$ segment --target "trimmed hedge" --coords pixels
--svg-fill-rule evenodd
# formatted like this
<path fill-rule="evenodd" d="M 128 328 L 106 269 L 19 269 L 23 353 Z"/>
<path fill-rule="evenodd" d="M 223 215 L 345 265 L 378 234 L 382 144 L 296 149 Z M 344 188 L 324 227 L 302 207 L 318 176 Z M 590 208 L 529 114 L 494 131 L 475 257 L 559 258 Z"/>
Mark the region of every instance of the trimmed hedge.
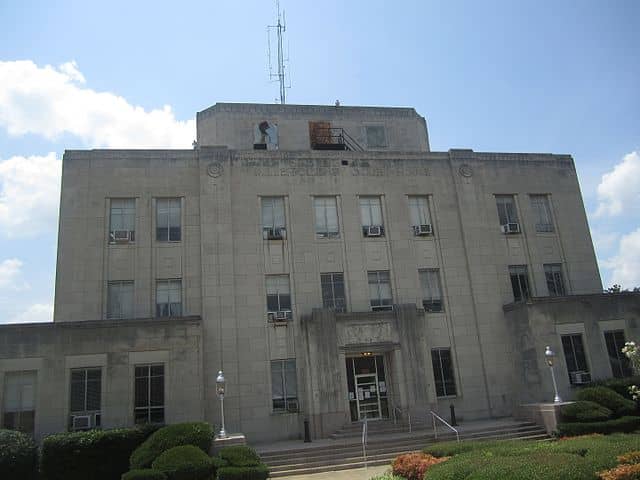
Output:
<path fill-rule="evenodd" d="M 28 436 L 18 431 L 10 430 L 0 430 L 0 478 L 27 480 L 35 480 L 37 477 L 37 464 L 38 454 L 37 447 L 33 440 Z"/>
<path fill-rule="evenodd" d="M 625 416 L 620 418 L 597 422 L 572 423 L 566 422 L 557 423 L 557 430 L 560 436 L 574 436 L 583 435 L 591 433 L 597 433 L 608 434 L 616 432 L 632 432 L 640 428 L 640 417 L 636 416 Z"/>
<path fill-rule="evenodd" d="M 92 430 L 84 432 L 61 433 L 46 437 L 42 444 L 40 469 L 44 480 L 85 480 L 89 478 L 93 480 L 112 480 L 120 478 L 122 474 L 129 470 L 129 458 L 131 454 L 158 427 L 150 426 L 132 428 L 124 428 L 109 430 Z"/>
<path fill-rule="evenodd" d="M 152 462 L 152 468 L 164 473 L 168 480 L 208 480 L 214 477 L 216 466 L 209 456 L 199 448 L 193 445 L 184 445 L 175 447 L 165 451 L 157 458 Z"/>
<path fill-rule="evenodd" d="M 595 387 L 589 387 L 581 389 L 578 391 L 576 396 L 577 400 L 590 401 L 597 403 L 611 410 L 617 416 L 621 416 L 632 415 L 635 411 L 635 402 L 628 400 L 611 389 L 603 386 L 597 386 Z"/>
<path fill-rule="evenodd" d="M 236 466 L 231 466 L 223 467 L 218 470 L 217 477 L 218 480 L 266 480 L 269 476 L 269 470 L 267 466 L 263 464 L 259 464 L 261 465 L 240 467 Z"/>
<path fill-rule="evenodd" d="M 611 410 L 597 403 L 590 401 L 578 401 L 568 405 L 561 406 L 562 421 L 567 422 L 586 422 L 603 421 L 609 419 L 612 414 Z"/>
<path fill-rule="evenodd" d="M 136 469 L 128 472 L 122 475 L 121 480 L 167 480 L 166 475 L 162 472 L 157 470 L 149 469 Z"/>
<path fill-rule="evenodd" d="M 625 398 L 633 401 L 630 393 L 629 392 L 629 387 L 633 385 L 640 385 L 640 376 L 632 376 L 634 377 L 618 378 L 612 378 L 604 380 L 597 380 L 591 383 L 590 386 L 601 386 L 606 387 L 614 391 Z"/>
<path fill-rule="evenodd" d="M 221 448 L 217 455 L 231 466 L 243 467 L 248 466 L 256 466 L 261 464 L 261 459 L 254 449 L 244 445 L 239 445 L 235 446 L 232 446 Z"/>
<path fill-rule="evenodd" d="M 423 480 L 493 480 L 498 479 L 521 480 L 576 480 L 595 479 L 597 472 L 616 466 L 616 456 L 639 449 L 640 445 L 640 435 L 614 434 L 607 436 L 591 436 L 571 438 L 565 440 L 542 442 L 521 440 L 492 442 L 488 441 L 472 441 L 460 442 L 466 446 L 461 449 L 450 443 L 438 445 L 448 454 L 459 450 L 465 450 L 461 453 L 454 453 L 452 458 L 428 469 Z"/>
<path fill-rule="evenodd" d="M 155 459 L 159 457 L 162 453 L 174 447 L 188 445 L 192 445 L 199 448 L 204 452 L 209 452 L 210 445 L 213 437 L 213 433 L 211 425 L 205 422 L 195 422 L 191 423 L 183 423 L 166 426 L 160 429 L 152 435 L 132 453 L 129 462 L 131 469 L 141 469 L 149 467 Z"/>

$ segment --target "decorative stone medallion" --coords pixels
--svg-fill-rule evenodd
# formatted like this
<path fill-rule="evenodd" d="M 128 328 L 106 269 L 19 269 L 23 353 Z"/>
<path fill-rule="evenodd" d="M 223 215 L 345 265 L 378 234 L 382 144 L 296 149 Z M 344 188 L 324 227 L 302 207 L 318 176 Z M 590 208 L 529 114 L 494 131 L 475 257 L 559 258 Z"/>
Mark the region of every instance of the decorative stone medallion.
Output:
<path fill-rule="evenodd" d="M 220 177 L 223 173 L 223 165 L 219 162 L 213 162 L 208 165 L 207 170 L 208 175 L 214 178 L 216 178 Z"/>
<path fill-rule="evenodd" d="M 471 166 L 467 164 L 464 164 L 459 167 L 459 174 L 462 176 L 467 178 L 472 177 L 473 173 L 473 170 Z"/>

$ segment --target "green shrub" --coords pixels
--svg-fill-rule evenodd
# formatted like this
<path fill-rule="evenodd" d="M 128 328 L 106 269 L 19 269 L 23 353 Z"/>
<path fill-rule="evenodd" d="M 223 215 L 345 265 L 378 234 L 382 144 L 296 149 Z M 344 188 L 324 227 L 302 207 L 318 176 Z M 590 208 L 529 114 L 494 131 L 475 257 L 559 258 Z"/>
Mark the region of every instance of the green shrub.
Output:
<path fill-rule="evenodd" d="M 604 380 L 598 380 L 591 383 L 590 386 L 601 386 L 609 388 L 613 390 L 628 400 L 632 400 L 631 394 L 629 392 L 629 387 L 633 385 L 640 385 L 640 376 L 632 376 L 634 377 L 616 378 L 612 378 Z"/>
<path fill-rule="evenodd" d="M 41 463 L 40 467 L 42 475 L 45 480 L 85 480 L 89 478 L 93 480 L 111 480 L 120 478 L 122 474 L 129 470 L 129 458 L 131 454 L 146 438 L 156 427 L 144 427 L 115 429 L 111 430 L 93 430 L 84 432 L 62 433 L 49 436 L 44 439 L 41 452 Z"/>
<path fill-rule="evenodd" d="M 122 475 L 121 480 L 167 480 L 166 475 L 162 472 L 157 470 L 149 469 L 136 469 L 128 472 Z"/>
<path fill-rule="evenodd" d="M 269 470 L 267 466 L 263 464 L 259 464 L 261 465 L 240 467 L 236 466 L 231 466 L 223 467 L 218 470 L 217 479 L 220 480 L 266 480 L 269 476 Z"/>
<path fill-rule="evenodd" d="M 611 417 L 613 411 L 597 403 L 590 401 L 577 401 L 577 402 L 561 407 L 562 418 L 564 422 L 585 422 L 604 421 Z"/>
<path fill-rule="evenodd" d="M 557 431 L 560 436 L 572 436 L 583 435 L 591 433 L 597 433 L 608 434 L 616 432 L 632 432 L 640 428 L 640 417 L 634 416 L 626 416 L 620 418 L 597 422 L 588 422 L 580 423 L 562 422 L 557 424 Z"/>
<path fill-rule="evenodd" d="M 231 446 L 222 448 L 218 453 L 218 457 L 227 462 L 231 466 L 236 466 L 240 467 L 261 465 L 261 460 L 258 454 L 250 447 L 243 445 L 239 445 L 237 446 Z"/>
<path fill-rule="evenodd" d="M 0 478 L 10 479 L 14 478 L 22 480 L 34 480 L 37 476 L 37 461 L 38 455 L 37 446 L 31 438 L 21 432 L 10 430 L 0 430 Z"/>
<path fill-rule="evenodd" d="M 392 472 L 387 472 L 373 477 L 369 480 L 405 480 L 404 478 L 393 474 Z"/>
<path fill-rule="evenodd" d="M 213 436 L 213 432 L 211 426 L 205 422 L 196 422 L 192 423 L 183 423 L 166 426 L 158 430 L 133 452 L 130 458 L 130 465 L 132 469 L 148 468 L 154 460 L 167 450 L 177 446 L 192 445 L 198 447 L 204 452 L 208 452 L 210 447 Z"/>
<path fill-rule="evenodd" d="M 588 401 L 594 402 L 611 410 L 616 416 L 623 416 L 633 414 L 635 411 L 635 403 L 632 401 L 625 398 L 608 387 L 597 386 L 595 387 L 589 387 L 581 389 L 578 391 L 576 396 L 577 400 Z"/>
<path fill-rule="evenodd" d="M 168 480 L 208 480 L 214 477 L 216 468 L 210 457 L 199 448 L 193 445 L 184 445 L 171 448 L 165 451 L 153 461 L 152 468 L 165 474 Z"/>

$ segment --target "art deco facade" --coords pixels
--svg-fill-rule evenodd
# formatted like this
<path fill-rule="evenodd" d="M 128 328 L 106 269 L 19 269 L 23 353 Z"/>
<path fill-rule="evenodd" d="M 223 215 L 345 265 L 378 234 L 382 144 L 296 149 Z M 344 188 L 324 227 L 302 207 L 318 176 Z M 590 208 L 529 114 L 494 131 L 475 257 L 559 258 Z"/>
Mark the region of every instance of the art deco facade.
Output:
<path fill-rule="evenodd" d="M 549 398 L 551 387 L 542 355 L 546 343 L 557 351 L 561 393 L 570 398 L 573 385 L 630 372 L 618 351 L 625 339 L 636 337 L 640 301 L 633 295 L 604 296 L 573 161 L 568 155 L 475 152 L 471 150 L 430 151 L 425 121 L 413 109 L 241 104 L 218 104 L 197 115 L 197 143 L 192 150 L 93 150 L 64 153 L 54 325 L 6 326 L 0 329 L 0 373 L 3 377 L 3 422 L 35 431 L 35 435 L 98 424 L 107 427 L 146 421 L 219 420 L 214 376 L 222 368 L 228 381 L 227 430 L 244 432 L 250 441 L 299 437 L 303 418 L 310 419 L 313 436 L 324 437 L 350 421 L 387 418 L 400 411 L 423 417 L 429 409 L 445 411 L 452 403 L 462 419 L 511 416 L 521 403 Z"/>

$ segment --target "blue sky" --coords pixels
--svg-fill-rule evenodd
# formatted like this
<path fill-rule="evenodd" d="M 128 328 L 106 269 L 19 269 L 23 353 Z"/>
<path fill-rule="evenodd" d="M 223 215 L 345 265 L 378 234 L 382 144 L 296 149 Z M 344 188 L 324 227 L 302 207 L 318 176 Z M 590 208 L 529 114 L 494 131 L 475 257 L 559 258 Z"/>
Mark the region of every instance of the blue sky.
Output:
<path fill-rule="evenodd" d="M 575 159 L 605 286 L 615 282 L 629 288 L 640 284 L 640 46 L 637 20 L 640 16 L 640 2 L 634 1 L 383 1 L 321 2 L 281 0 L 286 13 L 292 87 L 288 92 L 288 103 L 363 105 L 413 106 L 427 119 L 432 149 L 467 148 L 483 151 L 570 153 Z M 54 285 L 60 159 L 65 148 L 170 146 L 189 148 L 194 137 L 194 113 L 220 101 L 273 103 L 278 85 L 268 82 L 265 26 L 274 21 L 274 1 L 200 2 L 96 2 L 74 1 L 38 2 L 0 1 L 0 322 L 50 319 Z"/>

